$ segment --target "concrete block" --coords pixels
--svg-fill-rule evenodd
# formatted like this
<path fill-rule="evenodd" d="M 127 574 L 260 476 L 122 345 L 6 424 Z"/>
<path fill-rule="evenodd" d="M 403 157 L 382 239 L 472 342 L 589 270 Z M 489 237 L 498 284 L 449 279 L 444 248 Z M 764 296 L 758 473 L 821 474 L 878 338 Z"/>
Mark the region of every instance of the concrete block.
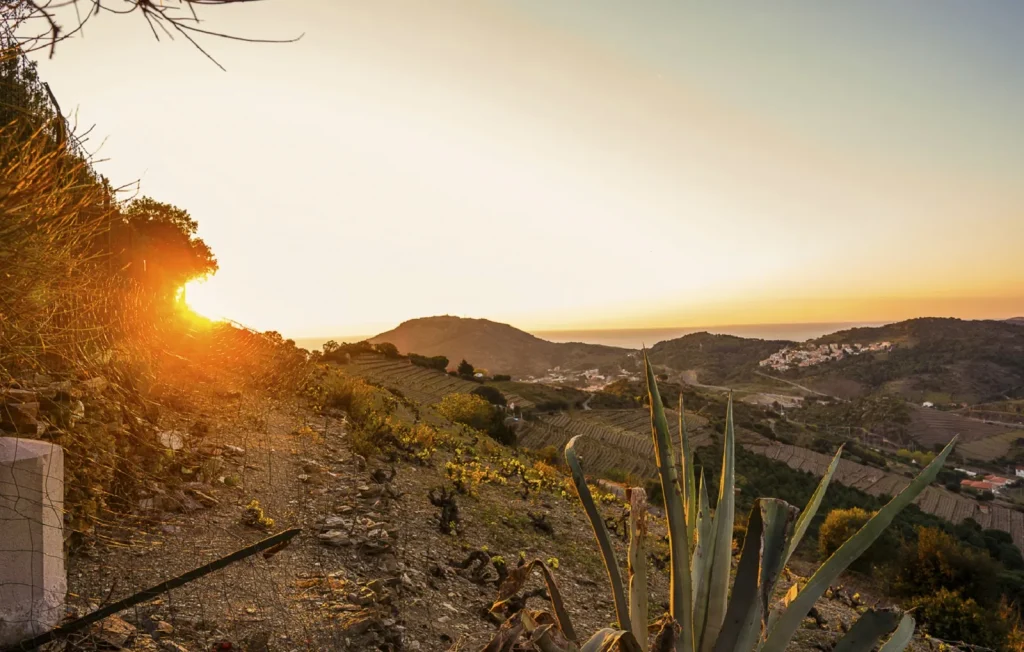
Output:
<path fill-rule="evenodd" d="M 15 644 L 27 638 L 49 630 L 63 618 L 67 584 L 63 540 L 63 502 L 64 484 L 63 451 L 59 446 L 45 441 L 0 437 L 0 648 Z"/>

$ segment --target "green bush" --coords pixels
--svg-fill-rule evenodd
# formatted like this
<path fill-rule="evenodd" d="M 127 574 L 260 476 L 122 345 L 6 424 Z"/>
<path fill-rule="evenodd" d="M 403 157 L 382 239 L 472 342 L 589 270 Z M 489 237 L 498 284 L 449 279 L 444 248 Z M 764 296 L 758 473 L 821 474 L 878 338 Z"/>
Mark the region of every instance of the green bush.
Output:
<path fill-rule="evenodd" d="M 441 371 L 446 371 L 449 361 L 447 357 L 443 356 L 434 356 L 430 357 L 412 353 L 411 352 L 408 356 L 412 364 L 426 368 L 435 369 Z"/>
<path fill-rule="evenodd" d="M 493 405 L 498 405 L 503 406 L 507 405 L 507 399 L 501 391 L 492 386 L 483 385 L 474 389 L 470 394 L 479 396 L 483 398 Z"/>
<path fill-rule="evenodd" d="M 858 507 L 846 509 L 835 509 L 829 512 L 819 529 L 818 546 L 819 558 L 826 559 L 863 526 L 875 514 Z M 888 560 L 894 555 L 898 548 L 897 540 L 892 532 L 888 530 L 849 568 L 855 572 L 870 573 L 875 566 Z"/>
<path fill-rule="evenodd" d="M 389 342 L 382 342 L 373 345 L 374 350 L 388 358 L 398 358 L 402 357 L 396 345 Z"/>
<path fill-rule="evenodd" d="M 898 595 L 908 597 L 934 595 L 943 589 L 957 592 L 986 606 L 995 606 L 999 600 L 999 566 L 986 552 L 960 545 L 951 535 L 937 528 L 920 528 L 916 541 L 905 541 L 895 564 L 892 579 L 892 591 Z"/>
<path fill-rule="evenodd" d="M 492 377 L 493 381 L 498 382 L 507 381 L 511 381 L 511 376 L 506 374 L 497 374 Z"/>
<path fill-rule="evenodd" d="M 911 603 L 911 607 L 930 635 L 944 640 L 965 642 L 995 649 L 1002 648 L 1008 633 L 1008 627 L 998 610 L 984 608 L 971 598 L 963 598 L 959 592 L 943 588 L 934 593 L 915 598 Z"/>

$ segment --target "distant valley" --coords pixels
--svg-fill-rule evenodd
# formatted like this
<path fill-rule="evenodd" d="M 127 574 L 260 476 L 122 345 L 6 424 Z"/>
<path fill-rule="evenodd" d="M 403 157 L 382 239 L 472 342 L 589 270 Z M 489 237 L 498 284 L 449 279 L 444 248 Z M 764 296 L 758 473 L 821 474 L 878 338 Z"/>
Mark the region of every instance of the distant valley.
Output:
<path fill-rule="evenodd" d="M 656 343 L 648 349 L 652 363 L 673 379 L 705 385 L 739 387 L 773 386 L 772 377 L 777 377 L 776 391 L 788 381 L 820 393 L 850 398 L 878 392 L 897 394 L 912 402 L 972 403 L 1024 397 L 1024 320 L 964 320 L 945 318 L 920 318 L 877 327 L 860 327 L 839 331 L 802 343 L 785 339 L 766 340 L 700 332 Z M 374 343 L 391 342 L 404 354 L 446 355 L 451 369 L 463 359 L 491 374 L 508 374 L 523 380 L 557 377 L 558 382 L 582 387 L 594 384 L 594 376 L 610 379 L 639 369 L 640 357 L 635 349 L 571 342 L 550 342 L 506 324 L 480 319 L 439 316 L 410 320 L 369 340 Z M 781 369 L 760 364 L 788 349 L 796 361 L 806 348 L 840 352 L 817 360 L 812 364 Z"/>

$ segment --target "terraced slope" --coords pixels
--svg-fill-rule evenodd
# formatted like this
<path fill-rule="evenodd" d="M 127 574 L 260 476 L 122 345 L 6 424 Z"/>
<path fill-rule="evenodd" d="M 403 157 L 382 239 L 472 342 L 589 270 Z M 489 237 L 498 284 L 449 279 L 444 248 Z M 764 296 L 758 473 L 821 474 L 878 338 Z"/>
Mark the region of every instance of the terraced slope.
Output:
<path fill-rule="evenodd" d="M 1024 438 L 1024 429 L 1012 430 L 1003 429 L 1002 433 L 978 440 L 972 441 L 958 447 L 958 452 L 965 457 L 973 460 L 986 461 L 992 461 L 1006 456 L 1010 449 L 1018 439 Z"/>
<path fill-rule="evenodd" d="M 654 449 L 650 433 L 650 414 L 644 409 L 629 410 L 598 410 L 542 415 L 536 421 L 530 422 L 520 431 L 520 444 L 534 448 L 553 446 L 561 450 L 573 435 L 587 435 L 580 443 L 580 451 L 588 470 L 605 471 L 615 469 L 652 477 L 656 472 Z M 1024 514 L 997 505 L 982 503 L 931 485 L 914 501 L 921 510 L 954 523 L 972 518 L 984 528 L 998 529 L 1009 533 L 1018 547 L 1024 550 Z M 827 469 L 832 457 L 795 446 L 779 444 L 752 433 L 738 434 L 738 443 L 751 452 L 786 464 L 791 467 L 821 477 Z M 911 481 L 906 477 L 842 459 L 833 480 L 875 496 L 892 496 L 904 489 Z M 713 444 L 715 439 L 706 427 L 707 423 L 702 417 L 687 414 L 687 427 L 696 448 Z M 678 447 L 678 413 L 670 411 L 669 420 Z"/>
<path fill-rule="evenodd" d="M 439 402 L 444 396 L 455 393 L 470 393 L 481 385 L 476 383 L 451 376 L 443 372 L 414 365 L 406 359 L 391 359 L 378 356 L 367 355 L 355 357 L 346 369 L 351 373 L 360 376 L 389 388 L 396 389 L 410 399 L 427 404 Z M 523 409 L 531 409 L 535 404 L 517 394 L 505 394 L 508 401 Z"/>
<path fill-rule="evenodd" d="M 971 517 L 984 528 L 998 529 L 1010 533 L 1015 544 L 1024 550 L 1024 514 L 996 505 L 982 503 L 935 486 L 930 486 L 914 501 L 921 510 L 956 524 Z M 842 459 L 834 477 L 835 481 L 875 496 L 891 496 L 898 493 L 909 484 L 910 480 L 902 476 L 852 462 Z M 817 476 L 823 475 L 831 460 L 829 456 L 794 446 L 780 444 L 764 439 L 759 442 L 742 444 L 749 450 L 774 460 L 783 462 L 792 468 L 809 472 Z"/>
<path fill-rule="evenodd" d="M 542 415 L 519 431 L 519 444 L 534 448 L 554 446 L 560 450 L 574 435 L 586 435 L 578 446 L 588 471 L 608 471 L 614 469 L 643 476 L 652 476 L 656 471 L 654 447 L 651 436 L 650 415 L 645 409 L 628 410 L 594 410 Z M 707 421 L 702 417 L 687 413 L 687 425 L 692 444 L 697 448 L 711 444 L 714 440 L 705 428 Z M 669 410 L 667 415 L 676 445 L 680 451 L 678 412 Z"/>
<path fill-rule="evenodd" d="M 998 425 L 964 417 L 957 414 L 928 408 L 914 407 L 911 412 L 911 422 L 908 428 L 908 435 L 924 448 L 931 450 L 937 445 L 943 446 L 951 440 L 954 435 L 960 434 L 961 448 L 966 444 L 991 437 L 1006 434 L 1008 426 Z"/>

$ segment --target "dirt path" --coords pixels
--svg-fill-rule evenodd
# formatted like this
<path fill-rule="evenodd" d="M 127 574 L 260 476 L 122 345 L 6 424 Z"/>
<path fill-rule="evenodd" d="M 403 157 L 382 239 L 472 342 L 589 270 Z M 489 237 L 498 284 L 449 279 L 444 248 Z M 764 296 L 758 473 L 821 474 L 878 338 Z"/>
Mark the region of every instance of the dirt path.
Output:
<path fill-rule="evenodd" d="M 811 389 L 792 381 L 772 376 L 759 371 L 754 371 L 755 374 L 772 380 L 778 382 L 790 385 L 796 388 L 811 394 L 838 400 L 844 400 L 819 391 Z"/>

